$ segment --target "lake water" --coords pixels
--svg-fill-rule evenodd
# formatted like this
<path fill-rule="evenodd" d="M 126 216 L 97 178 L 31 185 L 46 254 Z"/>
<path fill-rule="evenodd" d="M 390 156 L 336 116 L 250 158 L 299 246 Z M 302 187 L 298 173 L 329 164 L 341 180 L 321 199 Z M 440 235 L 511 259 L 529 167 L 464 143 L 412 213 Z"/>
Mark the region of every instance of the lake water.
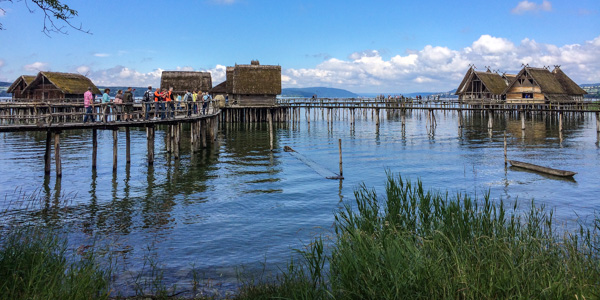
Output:
<path fill-rule="evenodd" d="M 236 289 L 236 271 L 243 270 L 257 274 L 275 271 L 289 259 L 293 248 L 300 248 L 317 234 L 329 231 L 342 201 L 353 201 L 353 192 L 362 183 L 382 193 L 387 170 L 413 180 L 421 179 L 426 188 L 480 195 L 489 191 L 493 199 L 512 202 L 518 198 L 524 207 L 531 199 L 556 210 L 555 216 L 560 223 L 588 222 L 594 211 L 600 210 L 598 172 L 600 165 L 600 152 L 594 114 L 572 116 L 564 121 L 564 132 L 559 135 L 557 118 L 537 116 L 527 121 L 527 129 L 522 134 L 520 118 L 512 115 L 496 115 L 493 131 L 487 130 L 487 117 L 477 113 L 463 115 L 465 127 L 459 131 L 457 112 L 436 112 L 437 126 L 433 131 L 428 130 L 426 113 L 415 111 L 408 113 L 404 132 L 399 115 L 382 114 L 381 125 L 377 131 L 371 112 L 358 115 L 353 129 L 345 112 L 329 125 L 323 118 L 322 112 L 313 110 L 309 126 L 303 109 L 300 122 L 275 124 L 275 152 L 269 151 L 269 134 L 266 124 L 221 124 L 217 143 L 191 156 L 189 149 L 189 128 L 184 129 L 181 160 L 176 162 L 164 151 L 165 130 L 157 130 L 155 166 L 149 168 L 146 161 L 146 138 L 144 129 L 132 131 L 132 161 L 130 167 L 125 165 L 124 130 L 119 137 L 119 172 L 112 173 L 112 131 L 99 131 L 98 167 L 96 173 L 91 170 L 91 131 L 65 131 L 61 138 L 63 177 L 58 182 L 53 174 L 45 178 L 43 157 L 45 133 L 0 133 L 0 211 L 9 211 L 0 224 L 11 221 L 55 224 L 69 229 L 70 246 L 81 249 L 94 243 L 100 248 L 107 245 L 125 268 L 116 275 L 121 293 L 131 293 L 136 275 L 147 268 L 143 262 L 151 261 L 164 269 L 165 283 L 187 288 L 193 270 L 209 285 L 223 291 Z M 503 132 L 507 128 L 509 158 L 577 172 L 573 180 L 564 180 L 504 167 Z M 327 169 L 338 172 L 338 139 L 342 139 L 344 180 L 327 180 L 281 148 L 289 146 Z M 22 194 L 37 194 L 41 204 L 23 211 L 24 204 L 17 201 Z M 56 203 L 58 193 L 66 203 Z"/>

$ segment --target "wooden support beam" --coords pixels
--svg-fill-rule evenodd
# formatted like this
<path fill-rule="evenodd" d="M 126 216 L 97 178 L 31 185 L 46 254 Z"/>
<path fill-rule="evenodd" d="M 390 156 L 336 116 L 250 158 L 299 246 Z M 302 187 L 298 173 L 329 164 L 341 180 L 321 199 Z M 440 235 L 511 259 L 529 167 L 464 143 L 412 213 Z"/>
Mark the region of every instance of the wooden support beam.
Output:
<path fill-rule="evenodd" d="M 274 148 L 273 145 L 273 129 L 272 114 L 272 110 L 270 109 L 268 109 L 268 117 L 267 115 L 268 121 L 269 130 L 270 142 L 270 149 L 272 152 Z"/>
<path fill-rule="evenodd" d="M 62 174 L 61 158 L 60 153 L 60 136 L 61 132 L 57 130 L 54 134 L 54 146 L 55 156 L 56 172 L 56 176 L 61 178 Z"/>
<path fill-rule="evenodd" d="M 92 153 L 92 169 L 95 170 L 97 166 L 97 148 L 98 144 L 97 137 L 97 129 L 93 129 L 92 132 L 92 148 L 93 146 Z"/>
<path fill-rule="evenodd" d="M 147 127 L 147 129 L 148 134 L 147 135 L 147 155 L 148 163 L 149 165 L 153 165 L 154 161 L 154 146 L 155 134 L 155 130 L 154 126 Z"/>
<path fill-rule="evenodd" d="M 131 139 L 130 134 L 130 128 L 128 127 L 125 128 L 126 134 L 126 164 L 130 164 L 131 160 L 130 149 L 130 143 Z"/>
<path fill-rule="evenodd" d="M 116 172 L 117 170 L 117 163 L 118 145 L 118 130 L 113 130 L 113 172 Z"/>
<path fill-rule="evenodd" d="M 45 167 L 45 174 L 50 174 L 51 170 L 51 155 L 50 150 L 51 152 L 51 144 L 52 132 L 47 130 L 46 135 L 45 154 L 44 153 Z"/>

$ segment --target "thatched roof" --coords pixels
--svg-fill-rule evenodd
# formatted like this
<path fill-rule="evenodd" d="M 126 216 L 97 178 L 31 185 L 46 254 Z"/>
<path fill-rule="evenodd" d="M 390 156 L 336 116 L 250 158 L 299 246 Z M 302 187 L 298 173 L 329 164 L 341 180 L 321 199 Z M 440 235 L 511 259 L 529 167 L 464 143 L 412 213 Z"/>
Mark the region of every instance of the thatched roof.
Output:
<path fill-rule="evenodd" d="M 92 93 L 97 94 L 101 94 L 100 90 L 96 87 L 90 79 L 84 76 L 79 74 L 55 72 L 39 72 L 35 79 L 24 89 L 24 92 L 28 92 L 32 91 L 40 84 L 44 82 L 49 82 L 65 94 L 79 94 L 83 95 L 88 89 L 88 87 L 92 87 Z"/>
<path fill-rule="evenodd" d="M 205 92 L 212 88 L 212 81 L 211 72 L 179 71 L 163 71 L 161 77 L 161 89 L 164 88 L 168 89 L 173 86 L 173 92 L 178 94 L 183 93 L 187 90 L 193 91 L 194 90 L 199 90 Z"/>
<path fill-rule="evenodd" d="M 221 83 L 212 88 L 209 92 L 209 93 L 214 94 L 226 94 L 227 92 L 226 85 L 227 81 L 225 81 Z"/>
<path fill-rule="evenodd" d="M 496 73 L 488 72 L 475 72 L 476 76 L 480 79 L 485 87 L 493 94 L 497 95 L 501 95 L 504 90 L 507 86 L 506 81 L 502 77 L 502 76 Z"/>
<path fill-rule="evenodd" d="M 588 93 L 584 90 L 572 80 L 557 66 L 552 72 L 567 94 L 572 95 L 584 95 Z"/>
<path fill-rule="evenodd" d="M 518 73 L 516 78 L 518 79 L 526 74 L 528 74 L 540 88 L 542 93 L 549 99 L 560 98 L 569 95 L 583 95 L 586 93 L 565 74 L 558 68 L 551 72 L 545 68 L 539 68 L 525 67 Z M 510 90 L 517 80 L 515 80 L 505 89 L 504 93 L 506 93 Z"/>
<path fill-rule="evenodd" d="M 227 67 L 226 70 L 226 92 L 229 94 L 233 94 L 233 77 L 234 67 Z"/>
<path fill-rule="evenodd" d="M 14 89 L 22 82 L 24 82 L 26 87 L 27 86 L 37 77 L 33 75 L 22 75 L 15 80 L 7 90 L 7 93 L 13 93 Z"/>
<path fill-rule="evenodd" d="M 281 94 L 281 66 L 251 64 L 253 65 L 236 65 L 233 69 L 233 74 L 232 86 L 233 84 L 232 94 L 259 95 L 276 95 Z"/>
<path fill-rule="evenodd" d="M 501 95 L 507 86 L 507 82 L 503 76 L 489 71 L 485 72 L 480 72 L 476 71 L 471 67 L 467 72 L 461 83 L 458 88 L 455 94 L 458 95 L 466 92 L 467 87 L 468 87 L 467 83 L 471 81 L 475 78 L 478 78 L 490 93 L 497 95 Z"/>

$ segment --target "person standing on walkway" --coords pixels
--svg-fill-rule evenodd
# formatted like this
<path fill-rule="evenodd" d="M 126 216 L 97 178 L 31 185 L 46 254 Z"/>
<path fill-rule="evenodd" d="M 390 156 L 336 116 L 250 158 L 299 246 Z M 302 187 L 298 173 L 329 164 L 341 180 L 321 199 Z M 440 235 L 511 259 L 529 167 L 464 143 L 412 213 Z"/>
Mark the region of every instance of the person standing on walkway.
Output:
<path fill-rule="evenodd" d="M 91 122 L 94 122 L 93 107 L 93 102 L 92 87 L 88 87 L 88 89 L 84 94 L 84 106 L 86 111 L 85 114 L 84 118 L 83 123 L 86 123 L 88 119 L 89 118 Z"/>
<path fill-rule="evenodd" d="M 152 104 L 151 104 L 153 96 L 151 95 L 153 94 L 151 85 L 150 87 L 149 85 L 148 88 L 145 92 L 143 98 L 143 102 L 145 113 L 144 119 L 147 120 L 149 120 L 149 113 L 151 109 Z"/>
<path fill-rule="evenodd" d="M 168 102 L 169 108 L 169 113 L 168 117 L 170 118 L 174 118 L 175 105 L 174 102 L 173 87 L 172 88 L 171 86 L 166 94 L 166 101 Z"/>
<path fill-rule="evenodd" d="M 186 111 L 186 116 L 191 116 L 191 110 L 192 98 L 191 94 L 189 90 L 186 90 L 182 100 L 184 103 Z"/>
<path fill-rule="evenodd" d="M 193 95 L 192 93 L 193 108 L 193 112 L 196 116 L 198 112 L 198 110 L 197 103 L 199 95 L 200 95 L 198 91 L 194 90 Z"/>
<path fill-rule="evenodd" d="M 102 97 L 103 115 L 103 122 L 108 122 L 110 117 L 110 99 L 109 92 L 110 94 L 110 89 L 106 88 L 108 89 L 105 89 Z"/>
<path fill-rule="evenodd" d="M 207 93 L 203 93 L 202 100 L 202 115 L 205 115 L 206 113 L 206 109 L 208 105 L 208 97 Z"/>
<path fill-rule="evenodd" d="M 124 107 L 123 105 L 124 115 L 124 121 L 128 121 L 133 118 L 132 117 L 133 103 L 133 97 L 132 88 L 128 87 L 127 91 L 124 93 L 123 97 Z"/>
<path fill-rule="evenodd" d="M 164 119 L 164 111 L 162 111 L 163 104 L 162 103 L 162 98 L 160 88 L 157 88 L 154 94 L 155 110 L 154 119 L 158 119 L 158 113 L 161 112 L 162 112 L 161 117 L 161 119 Z"/>
<path fill-rule="evenodd" d="M 123 103 L 123 92 L 122 90 L 118 90 L 114 100 L 115 107 L 115 111 L 116 121 L 122 121 Z"/>

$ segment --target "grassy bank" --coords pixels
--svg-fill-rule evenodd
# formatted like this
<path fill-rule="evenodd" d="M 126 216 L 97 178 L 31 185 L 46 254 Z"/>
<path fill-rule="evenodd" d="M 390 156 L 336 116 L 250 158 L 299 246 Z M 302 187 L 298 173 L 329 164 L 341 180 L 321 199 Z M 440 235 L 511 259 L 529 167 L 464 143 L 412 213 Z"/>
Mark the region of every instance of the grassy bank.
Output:
<path fill-rule="evenodd" d="M 507 210 L 504 203 L 493 203 L 487 194 L 480 201 L 461 194 L 451 196 L 437 192 L 424 190 L 420 182 L 414 184 L 399 177 L 388 176 L 385 198 L 377 196 L 375 192 L 364 187 L 355 192 L 356 203 L 347 205 L 335 215 L 335 235 L 331 243 L 324 243 L 322 238 L 315 239 L 302 253 L 302 260 L 291 262 L 283 274 L 272 282 L 247 284 L 239 295 L 239 299 L 270 299 L 274 298 L 303 299 L 600 299 L 600 218 L 596 218 L 591 228 L 581 227 L 578 232 L 558 234 L 552 222 L 552 212 L 531 204 L 528 210 L 518 210 L 516 203 Z M 330 244 L 331 249 L 324 249 Z"/>

